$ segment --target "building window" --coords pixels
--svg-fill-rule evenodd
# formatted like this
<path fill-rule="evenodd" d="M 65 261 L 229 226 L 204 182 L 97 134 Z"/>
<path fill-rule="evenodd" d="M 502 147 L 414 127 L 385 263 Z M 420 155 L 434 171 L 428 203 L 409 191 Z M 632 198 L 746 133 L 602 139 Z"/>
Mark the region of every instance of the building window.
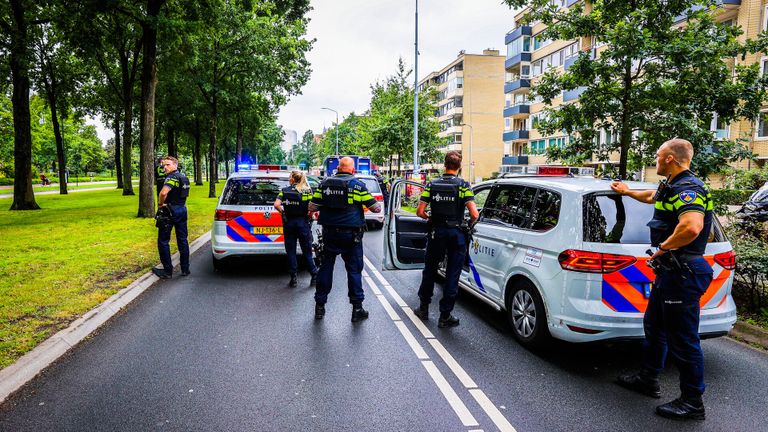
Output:
<path fill-rule="evenodd" d="M 766 72 L 768 72 L 768 58 L 764 57 L 761 61 L 761 76 L 766 76 Z"/>
<path fill-rule="evenodd" d="M 757 126 L 757 138 L 768 138 L 768 112 L 761 112 L 758 119 Z"/>
<path fill-rule="evenodd" d="M 509 118 L 505 118 L 505 130 L 508 131 L 510 130 L 511 126 L 511 119 Z"/>
<path fill-rule="evenodd" d="M 544 154 L 546 147 L 546 140 L 542 139 L 540 140 L 534 140 L 530 142 L 530 154 L 534 155 L 543 154 Z"/>
<path fill-rule="evenodd" d="M 533 63 L 533 77 L 535 77 L 541 75 L 542 71 L 542 60 L 538 60 Z"/>
<path fill-rule="evenodd" d="M 768 5 L 765 5 L 764 7 L 763 14 L 762 31 L 764 31 L 768 29 Z"/>

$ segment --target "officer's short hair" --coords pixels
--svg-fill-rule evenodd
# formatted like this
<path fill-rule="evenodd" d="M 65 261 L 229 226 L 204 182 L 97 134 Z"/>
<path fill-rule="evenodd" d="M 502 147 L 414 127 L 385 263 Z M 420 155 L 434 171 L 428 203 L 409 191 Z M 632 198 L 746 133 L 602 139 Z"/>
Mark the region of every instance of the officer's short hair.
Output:
<path fill-rule="evenodd" d="M 457 170 L 461 167 L 462 157 L 461 153 L 457 151 L 453 150 L 447 152 L 445 156 L 444 163 L 445 168 L 452 170 Z"/>
<path fill-rule="evenodd" d="M 686 164 L 690 164 L 694 153 L 692 144 L 688 141 L 684 139 L 679 138 L 675 138 L 665 142 L 669 151 L 675 158 L 678 162 Z"/>
<path fill-rule="evenodd" d="M 165 160 L 171 161 L 178 166 L 178 162 L 179 163 L 178 159 L 172 156 L 166 156 L 161 159 L 162 160 L 160 161 Z"/>

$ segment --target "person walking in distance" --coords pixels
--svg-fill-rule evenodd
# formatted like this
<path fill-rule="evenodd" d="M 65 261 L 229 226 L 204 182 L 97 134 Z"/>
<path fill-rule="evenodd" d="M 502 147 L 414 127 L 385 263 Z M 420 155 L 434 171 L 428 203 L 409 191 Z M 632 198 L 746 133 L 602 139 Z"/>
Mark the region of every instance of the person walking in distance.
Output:
<path fill-rule="evenodd" d="M 187 224 L 187 215 L 186 200 L 189 194 L 190 183 L 187 177 L 178 171 L 178 160 L 171 156 L 166 156 L 160 162 L 166 176 L 158 197 L 158 207 L 160 211 L 167 211 L 170 217 L 170 223 L 160 225 L 158 231 L 158 250 L 163 269 L 153 268 L 153 273 L 163 279 L 169 279 L 172 275 L 173 268 L 170 251 L 170 243 L 171 229 L 175 230 L 180 259 L 181 275 L 186 276 L 190 274 L 189 263 L 189 250 Z"/>
<path fill-rule="evenodd" d="M 613 182 L 611 188 L 617 193 L 655 206 L 653 218 L 649 223 L 652 246 L 657 248 L 651 259 L 656 276 L 644 317 L 644 339 L 642 364 L 639 372 L 618 376 L 617 384 L 652 398 L 660 398 L 659 376 L 664 367 L 668 352 L 676 364 L 680 374 L 680 398 L 656 407 L 656 414 L 675 419 L 705 419 L 705 411 L 702 396 L 705 389 L 703 356 L 699 335 L 700 299 L 714 278 L 712 268 L 703 257 L 713 221 L 713 204 L 711 196 L 703 183 L 689 169 L 693 154 L 692 143 L 682 139 L 673 139 L 664 143 L 656 152 L 657 174 L 666 177 L 657 190 L 631 191 L 625 183 Z"/>
<path fill-rule="evenodd" d="M 374 213 L 381 213 L 381 206 L 368 191 L 364 183 L 354 177 L 354 160 L 349 157 L 342 157 L 336 174 L 325 179 L 314 192 L 309 207 L 310 212 L 320 210 L 318 223 L 322 226 L 323 250 L 317 280 L 315 298 L 315 319 L 324 318 L 327 297 L 332 288 L 333 272 L 337 254 L 342 256 L 347 273 L 348 293 L 352 309 L 351 322 L 356 322 L 367 318 L 369 314 L 363 307 L 364 293 L 362 285 L 363 253 L 363 234 L 365 229 L 364 206 Z"/>
<path fill-rule="evenodd" d="M 424 321 L 428 319 L 428 310 L 434 290 L 434 283 L 439 263 L 447 257 L 446 275 L 442 298 L 440 302 L 440 313 L 438 324 L 439 328 L 459 326 L 460 320 L 451 314 L 458 294 L 458 281 L 467 251 L 467 246 L 469 227 L 480 217 L 474 202 L 474 196 L 469 184 L 457 175 L 461 165 L 462 157 L 458 151 L 449 151 L 444 158 L 445 173 L 439 178 L 427 183 L 421 195 L 416 215 L 430 222 L 431 231 L 427 241 L 426 260 L 418 295 L 420 299 L 420 307 L 413 312 Z M 470 220 L 468 226 L 464 220 L 464 208 L 469 211 Z M 431 215 L 426 212 L 426 206 L 430 206 Z"/>
<path fill-rule="evenodd" d="M 310 286 L 315 286 L 317 270 L 314 262 L 312 250 L 311 215 L 309 211 L 309 203 L 312 197 L 312 192 L 305 175 L 302 171 L 294 170 L 290 175 L 289 180 L 290 186 L 283 188 L 280 192 L 274 204 L 275 209 L 283 216 L 283 224 L 284 244 L 288 259 L 290 278 L 289 287 L 297 287 L 297 266 L 296 247 L 298 241 L 311 276 Z"/>

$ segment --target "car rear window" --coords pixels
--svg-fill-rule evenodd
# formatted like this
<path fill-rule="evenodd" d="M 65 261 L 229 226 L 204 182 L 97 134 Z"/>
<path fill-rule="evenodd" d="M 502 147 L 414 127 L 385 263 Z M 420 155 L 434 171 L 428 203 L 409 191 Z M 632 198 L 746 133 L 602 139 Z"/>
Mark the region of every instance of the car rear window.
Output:
<path fill-rule="evenodd" d="M 635 244 L 650 244 L 650 230 L 647 224 L 653 216 L 654 206 L 649 204 L 639 202 L 632 198 L 609 192 L 584 195 L 584 242 Z M 722 242 L 727 240 L 718 220 L 714 218 L 708 242 Z"/>
<path fill-rule="evenodd" d="M 253 179 L 230 179 L 227 184 L 222 194 L 221 205 L 272 205 L 276 199 L 281 189 L 290 185 L 288 180 L 274 179 L 263 179 L 255 178 Z"/>
<path fill-rule="evenodd" d="M 375 179 L 363 178 L 359 178 L 365 185 L 367 189 L 370 193 L 381 193 L 381 189 L 380 189 L 378 181 Z"/>

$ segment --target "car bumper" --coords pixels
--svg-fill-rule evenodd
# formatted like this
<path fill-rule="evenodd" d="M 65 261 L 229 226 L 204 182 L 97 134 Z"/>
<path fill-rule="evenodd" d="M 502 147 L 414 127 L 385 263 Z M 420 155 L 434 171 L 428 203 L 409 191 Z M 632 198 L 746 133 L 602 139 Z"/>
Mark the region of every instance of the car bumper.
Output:
<path fill-rule="evenodd" d="M 286 255 L 285 246 L 283 242 L 264 242 L 260 243 L 246 242 L 233 242 L 226 236 L 213 235 L 211 241 L 211 248 L 214 258 L 221 259 L 233 256 L 276 255 Z M 297 254 L 301 255 L 301 250 L 297 246 Z"/>

